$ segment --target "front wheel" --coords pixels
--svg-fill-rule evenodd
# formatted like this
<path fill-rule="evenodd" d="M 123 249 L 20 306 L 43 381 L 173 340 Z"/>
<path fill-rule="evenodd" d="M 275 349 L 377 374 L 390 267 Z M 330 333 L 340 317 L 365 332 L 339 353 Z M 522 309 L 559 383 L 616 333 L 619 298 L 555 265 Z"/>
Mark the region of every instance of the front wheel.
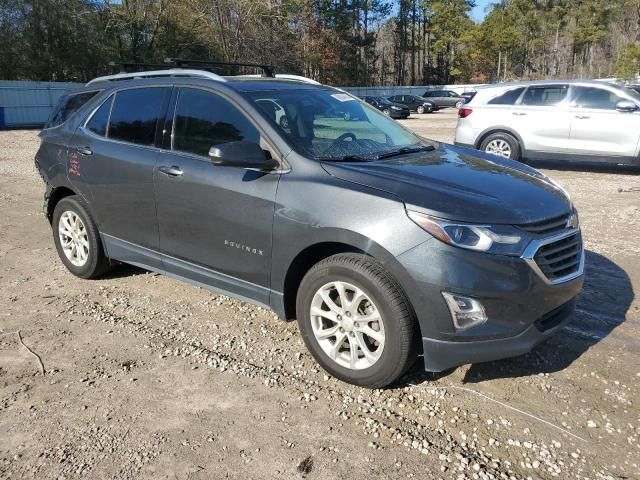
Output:
<path fill-rule="evenodd" d="M 514 160 L 520 160 L 520 147 L 518 141 L 510 134 L 502 132 L 498 132 L 490 135 L 483 140 L 480 147 L 480 150 L 497 156 Z"/>
<path fill-rule="evenodd" d="M 424 106 L 422 105 L 421 105 L 417 107 L 417 113 L 420 114 L 424 114 L 426 110 Z"/>
<path fill-rule="evenodd" d="M 389 116 L 391 113 L 389 109 L 384 109 L 383 111 L 384 115 Z"/>
<path fill-rule="evenodd" d="M 297 298 L 297 315 L 299 327 L 307 348 L 319 364 L 332 375 L 346 382 L 372 388 L 381 388 L 394 382 L 405 373 L 415 360 L 418 331 L 414 314 L 408 300 L 397 283 L 376 260 L 363 255 L 349 254 L 338 254 L 323 260 L 310 269 L 301 283 Z"/>

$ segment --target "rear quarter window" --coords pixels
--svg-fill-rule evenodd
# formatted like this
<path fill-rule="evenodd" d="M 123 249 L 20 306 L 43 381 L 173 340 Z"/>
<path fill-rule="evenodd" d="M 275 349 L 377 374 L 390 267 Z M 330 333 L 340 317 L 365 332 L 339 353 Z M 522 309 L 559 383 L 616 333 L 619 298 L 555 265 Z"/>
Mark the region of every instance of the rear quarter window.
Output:
<path fill-rule="evenodd" d="M 101 91 L 89 91 L 78 93 L 65 95 L 61 97 L 51 115 L 44 128 L 53 128 L 62 125 L 68 118 L 85 104 L 97 95 Z"/>

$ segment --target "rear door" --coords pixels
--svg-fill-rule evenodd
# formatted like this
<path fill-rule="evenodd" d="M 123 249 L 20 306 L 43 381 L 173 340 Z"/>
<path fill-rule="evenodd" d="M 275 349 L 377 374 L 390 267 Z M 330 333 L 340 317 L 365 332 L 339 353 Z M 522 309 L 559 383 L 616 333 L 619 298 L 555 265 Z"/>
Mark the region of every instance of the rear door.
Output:
<path fill-rule="evenodd" d="M 148 86 L 120 90 L 108 97 L 90 116 L 87 121 L 75 134 L 69 168 L 69 178 L 90 203 L 91 210 L 102 234 L 107 235 L 117 252 L 108 251 L 116 258 L 136 263 L 135 251 L 158 250 L 159 241 L 153 178 L 155 164 L 160 152 L 156 144 L 172 88 L 165 86 Z M 160 266 L 150 259 L 147 263 L 153 266 Z"/>
<path fill-rule="evenodd" d="M 566 153 L 568 144 L 571 123 L 568 108 L 568 96 L 569 88 L 568 84 L 547 84 L 529 86 L 511 112 L 511 125 L 523 140 L 525 150 L 529 153 L 560 154 Z"/>
<path fill-rule="evenodd" d="M 575 86 L 573 90 L 570 106 L 571 120 L 571 128 L 569 146 L 569 153 L 581 156 L 586 160 L 618 162 L 625 162 L 637 156 L 637 149 L 640 132 L 640 112 L 620 112 L 616 110 L 616 104 L 621 100 L 628 100 L 612 90 L 595 86 Z"/>
<path fill-rule="evenodd" d="M 210 147 L 228 142 L 247 141 L 264 144 L 259 130 L 237 106 L 219 93 L 195 87 L 182 87 L 177 90 L 177 96 L 168 131 L 172 131 L 171 142 L 160 156 L 155 173 L 156 191 L 161 251 L 168 256 L 163 258 L 164 269 L 174 274 L 265 303 L 269 301 L 269 282 L 271 267 L 273 207 L 280 173 L 266 173 L 235 167 L 214 165 L 208 155 Z"/>

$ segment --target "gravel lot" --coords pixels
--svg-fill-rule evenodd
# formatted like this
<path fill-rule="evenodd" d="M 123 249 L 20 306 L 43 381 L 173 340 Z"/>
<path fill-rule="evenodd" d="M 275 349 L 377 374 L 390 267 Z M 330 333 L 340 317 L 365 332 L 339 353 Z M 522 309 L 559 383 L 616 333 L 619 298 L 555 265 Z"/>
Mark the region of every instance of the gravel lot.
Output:
<path fill-rule="evenodd" d="M 544 170 L 568 189 L 581 213 L 588 258 L 586 283 L 574 321 L 546 343 L 520 358 L 463 367 L 435 376 L 423 373 L 419 361 L 397 388 L 373 391 L 349 386 L 326 375 L 306 352 L 295 323 L 276 321 L 272 312 L 132 267 L 121 267 L 102 280 L 84 281 L 69 275 L 57 258 L 48 224 L 40 213 L 43 186 L 32 165 L 38 142 L 35 131 L 0 132 L 0 478 L 309 479 L 433 478 L 454 479 L 568 478 L 611 479 L 640 478 L 640 301 L 635 293 L 640 285 L 640 177 L 636 175 L 562 170 Z M 429 138 L 451 141 L 456 112 L 444 112 L 407 119 L 404 123 Z M 46 373 L 43 377 L 38 362 L 25 345 L 41 357 Z"/>

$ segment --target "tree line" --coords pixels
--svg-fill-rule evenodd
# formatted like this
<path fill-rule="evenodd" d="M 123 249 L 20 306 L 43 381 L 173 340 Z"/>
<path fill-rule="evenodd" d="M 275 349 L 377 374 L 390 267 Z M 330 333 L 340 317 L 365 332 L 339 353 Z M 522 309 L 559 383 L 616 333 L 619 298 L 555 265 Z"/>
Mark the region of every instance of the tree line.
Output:
<path fill-rule="evenodd" d="M 278 72 L 302 74 L 333 85 L 408 85 L 491 82 L 522 79 L 632 77 L 640 70 L 640 0 L 500 0 L 490 6 L 482 23 L 477 24 L 469 17 L 475 1 L 469 0 L 0 0 L 0 79 L 83 81 L 112 71 L 109 62 L 161 63 L 166 57 L 209 59 L 273 64 Z"/>

